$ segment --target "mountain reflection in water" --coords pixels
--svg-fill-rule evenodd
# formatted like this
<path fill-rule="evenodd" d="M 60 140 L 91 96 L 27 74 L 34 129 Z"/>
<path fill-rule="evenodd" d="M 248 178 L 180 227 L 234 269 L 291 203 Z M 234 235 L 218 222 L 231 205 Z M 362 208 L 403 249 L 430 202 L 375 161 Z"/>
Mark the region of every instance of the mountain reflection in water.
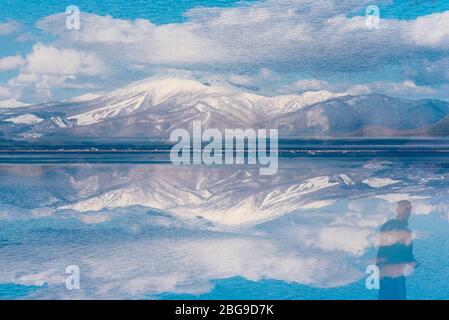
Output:
<path fill-rule="evenodd" d="M 274 176 L 259 176 L 257 168 L 241 166 L 175 166 L 167 164 L 92 163 L 76 164 L 2 164 L 0 170 L 0 298 L 16 297 L 39 298 L 151 298 L 214 297 L 290 299 L 327 298 L 348 299 L 377 298 L 379 292 L 365 288 L 366 267 L 376 263 L 380 226 L 396 216 L 397 201 L 408 200 L 414 208 L 408 226 L 413 232 L 414 256 L 422 264 L 407 279 L 407 298 L 449 298 L 449 276 L 442 270 L 447 270 L 449 262 L 448 216 L 449 166 L 441 158 L 432 160 L 360 159 L 293 159 L 281 159 L 278 173 Z M 81 290 L 67 290 L 65 269 L 70 265 L 78 265 L 81 273 Z M 235 284 L 239 293 L 229 294 Z"/>

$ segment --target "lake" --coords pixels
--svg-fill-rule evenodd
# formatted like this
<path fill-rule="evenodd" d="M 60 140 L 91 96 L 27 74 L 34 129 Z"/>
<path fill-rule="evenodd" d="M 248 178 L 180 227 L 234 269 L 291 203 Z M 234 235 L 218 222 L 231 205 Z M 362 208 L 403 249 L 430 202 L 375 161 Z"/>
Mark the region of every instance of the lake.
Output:
<path fill-rule="evenodd" d="M 273 176 L 261 176 L 257 167 L 244 165 L 224 166 L 191 165 L 177 166 L 167 163 L 164 148 L 143 146 L 130 151 L 110 146 L 89 145 L 89 150 L 76 146 L 71 150 L 45 146 L 40 149 L 3 150 L 0 159 L 0 299 L 91 299 L 95 298 L 136 299 L 377 299 L 379 290 L 367 287 L 368 267 L 376 264 L 380 228 L 387 221 L 395 218 L 398 201 L 407 200 L 413 205 L 408 227 L 413 235 L 413 256 L 420 264 L 406 279 L 408 299 L 449 299 L 449 160 L 446 142 L 433 143 L 420 141 L 363 143 L 359 140 L 355 142 L 290 142 L 281 146 L 278 172 Z M 79 289 L 69 289 L 70 265 L 79 269 Z"/>

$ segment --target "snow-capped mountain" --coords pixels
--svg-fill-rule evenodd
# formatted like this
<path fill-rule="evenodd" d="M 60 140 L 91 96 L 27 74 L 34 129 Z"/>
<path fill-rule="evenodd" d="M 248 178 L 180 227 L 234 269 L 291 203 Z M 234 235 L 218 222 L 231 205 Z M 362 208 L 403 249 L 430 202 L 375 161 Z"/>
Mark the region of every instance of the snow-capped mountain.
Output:
<path fill-rule="evenodd" d="M 262 181 L 255 181 L 250 171 L 241 171 L 212 186 L 207 185 L 200 189 L 190 188 L 184 185 L 163 180 L 157 180 L 145 187 L 134 185 L 112 190 L 72 204 L 59 207 L 59 209 L 71 209 L 79 212 L 100 211 L 104 209 L 126 208 L 132 206 L 140 206 L 162 210 L 184 218 L 192 218 L 200 216 L 210 221 L 226 225 L 241 225 L 271 220 L 300 208 L 318 208 L 331 204 L 332 200 L 313 201 L 313 194 L 321 190 L 344 184 L 343 180 L 324 176 L 317 177 L 283 186 L 274 185 L 270 187 L 265 180 L 265 188 Z M 255 193 L 243 192 L 238 179 L 240 177 L 251 181 L 253 186 L 250 190 Z M 225 186 L 228 190 L 221 190 Z"/>
<path fill-rule="evenodd" d="M 260 176 L 256 169 L 249 167 L 231 167 L 146 165 L 110 166 L 101 171 L 96 167 L 80 170 L 75 177 L 71 169 L 66 169 L 68 178 L 60 179 L 66 182 L 68 195 L 64 200 L 55 202 L 53 207 L 59 210 L 68 210 L 76 215 L 85 214 L 94 216 L 100 214 L 111 215 L 115 210 L 128 209 L 135 206 L 139 210 L 157 209 L 183 221 L 204 223 L 209 222 L 217 226 L 246 226 L 260 224 L 297 211 L 314 210 L 327 207 L 342 199 L 367 198 L 373 197 L 386 200 L 392 203 L 404 199 L 416 200 L 415 212 L 422 210 L 418 204 L 422 200 L 427 199 L 428 195 L 446 197 L 446 189 L 440 192 L 436 191 L 434 177 L 424 168 L 413 167 L 413 171 L 406 171 L 393 175 L 397 165 L 387 161 L 360 162 L 356 165 L 334 167 L 322 162 L 306 161 L 295 162 L 294 170 L 288 166 L 280 168 L 275 176 Z M 445 176 L 438 176 L 439 181 L 444 181 Z"/>
<path fill-rule="evenodd" d="M 58 210 L 73 210 L 80 213 L 93 212 L 138 206 L 161 210 L 187 220 L 201 218 L 218 224 L 231 226 L 252 224 L 270 220 L 302 208 L 312 209 L 327 206 L 333 202 L 333 195 L 335 191 L 355 183 L 351 177 L 341 173 L 335 174 L 299 177 L 287 169 L 274 178 L 260 176 L 255 169 L 234 169 L 230 168 L 212 169 L 205 167 L 198 168 L 186 167 L 188 168 L 160 166 L 155 170 L 149 167 L 136 167 L 126 174 L 116 174 L 113 181 L 108 177 L 97 174 L 86 180 L 70 180 L 70 186 L 83 192 L 82 196 L 75 195 L 76 201 L 59 206 Z"/>
<path fill-rule="evenodd" d="M 138 137 L 167 138 L 172 130 L 178 128 L 191 129 L 193 120 L 201 120 L 204 128 L 279 128 L 281 136 L 375 136 L 424 135 L 428 132 L 421 130 L 440 121 L 449 114 L 448 103 L 436 100 L 420 100 L 416 101 L 393 98 L 376 94 L 357 96 L 325 91 L 306 92 L 300 95 L 285 95 L 269 97 L 244 91 L 240 88 L 226 85 L 201 83 L 195 80 L 179 78 L 150 78 L 129 85 L 105 94 L 89 94 L 60 103 L 42 104 L 11 112 L 0 112 L 0 126 L 6 137 L 43 136 L 52 135 L 82 137 Z M 24 117 L 25 113 L 27 118 L 43 120 L 11 124 L 10 118 Z"/>
<path fill-rule="evenodd" d="M 359 96 L 345 96 L 327 100 L 279 117 L 267 126 L 279 128 L 280 132 L 288 132 L 296 135 L 335 136 L 408 136 L 426 135 L 429 133 L 422 129 L 439 121 L 448 115 L 449 109 L 449 103 L 436 100 L 409 100 L 393 98 L 378 94 L 371 94 Z"/>
<path fill-rule="evenodd" d="M 167 129 L 183 126 L 182 122 L 187 122 L 196 119 L 202 119 L 205 126 L 211 125 L 225 124 L 229 127 L 236 124 L 246 127 L 255 126 L 274 116 L 295 111 L 312 104 L 340 96 L 326 91 L 309 92 L 299 96 L 291 95 L 272 97 L 267 97 L 240 91 L 233 88 L 217 86 L 209 86 L 196 81 L 174 78 L 169 78 L 155 81 L 141 81 L 99 97 L 92 101 L 88 111 L 69 116 L 68 120 L 76 120 L 77 127 L 97 125 L 101 127 L 106 121 L 109 125 L 117 119 L 127 118 L 128 125 L 134 124 L 138 127 L 143 121 L 150 124 L 154 124 L 153 128 L 147 126 L 144 130 L 156 129 L 155 135 L 159 135 Z"/>

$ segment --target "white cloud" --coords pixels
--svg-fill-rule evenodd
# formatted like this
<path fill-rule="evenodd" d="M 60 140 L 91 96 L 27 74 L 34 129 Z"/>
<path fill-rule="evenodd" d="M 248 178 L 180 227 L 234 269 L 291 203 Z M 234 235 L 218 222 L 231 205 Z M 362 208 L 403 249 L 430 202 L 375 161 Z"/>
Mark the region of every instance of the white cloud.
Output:
<path fill-rule="evenodd" d="M 361 95 L 375 93 L 381 93 L 396 97 L 407 98 L 423 98 L 440 94 L 441 93 L 444 98 L 445 89 L 437 90 L 439 89 L 428 86 L 417 85 L 414 81 L 409 79 L 399 82 L 386 82 L 378 81 L 367 83 L 356 84 L 341 82 L 332 83 L 318 79 L 303 79 L 287 85 L 280 89 L 280 92 L 286 93 L 310 91 L 327 90 L 333 92 L 344 92 L 353 95 Z"/>
<path fill-rule="evenodd" d="M 428 215 L 435 211 L 437 208 L 437 206 L 433 205 L 428 202 L 424 201 L 415 201 L 413 204 L 413 213 L 420 215 Z"/>
<path fill-rule="evenodd" d="M 394 96 L 405 97 L 411 98 L 412 97 L 416 98 L 419 97 L 426 97 L 436 93 L 435 89 L 428 86 L 420 86 L 416 85 L 413 81 L 408 79 L 402 82 L 379 82 L 381 81 L 365 84 L 356 85 L 350 86 L 347 90 L 348 92 L 355 95 L 362 94 L 366 94 L 375 92 L 379 93 L 383 93 Z"/>
<path fill-rule="evenodd" d="M 10 35 L 20 30 L 21 29 L 21 25 L 19 22 L 15 21 L 7 21 L 9 22 L 0 23 L 0 36 L 5 36 Z"/>
<path fill-rule="evenodd" d="M 9 88 L 2 86 L 0 86 L 0 100 L 2 100 L 7 99 L 12 97 L 12 94 Z"/>
<path fill-rule="evenodd" d="M 25 60 L 19 55 L 15 56 L 7 56 L 9 57 L 0 58 L 0 71 L 4 71 L 13 70 L 21 66 L 25 63 Z"/>
<path fill-rule="evenodd" d="M 355 280 L 362 275 L 345 260 L 338 256 L 316 252 L 299 252 L 293 248 L 282 248 L 270 240 L 235 235 L 230 237 L 217 234 L 212 238 L 206 237 L 141 239 L 134 241 L 125 238 L 107 243 L 94 242 L 90 244 L 83 239 L 78 239 L 76 248 L 67 241 L 47 245 L 48 250 L 43 251 L 37 246 L 22 245 L 20 258 L 17 251 L 5 249 L 0 272 L 0 282 L 28 285 L 49 285 L 49 290 L 41 289 L 43 297 L 63 298 L 78 295 L 82 298 L 105 298 L 142 297 L 146 294 L 152 295 L 169 292 L 174 293 L 201 294 L 211 290 L 212 285 L 209 281 L 215 279 L 224 279 L 236 276 L 241 276 L 249 280 L 274 279 L 320 287 L 329 287 L 347 284 Z M 64 273 L 66 266 L 72 264 L 79 264 L 82 277 L 82 288 L 73 292 L 66 290 L 64 283 L 66 277 Z"/>
<path fill-rule="evenodd" d="M 115 52 L 122 51 L 121 58 L 131 63 L 164 64 L 224 63 L 273 63 L 281 61 L 296 69 L 334 67 L 343 67 L 362 63 L 374 66 L 378 59 L 399 56 L 409 49 L 401 36 L 402 22 L 394 20 L 387 22 L 388 29 L 375 33 L 365 27 L 365 17 L 346 17 L 349 3 L 355 8 L 361 7 L 361 1 L 345 1 L 346 6 L 329 1 L 323 6 L 311 1 L 302 1 L 298 3 L 279 1 L 265 1 L 233 8 L 204 8 L 191 10 L 186 14 L 189 19 L 188 23 L 162 25 L 158 26 L 147 20 L 141 19 L 130 21 L 88 14 L 82 14 L 82 31 L 72 32 L 60 27 L 65 18 L 64 14 L 51 15 L 38 23 L 39 28 L 60 37 L 60 45 L 96 45 L 97 49 Z M 125 47 L 126 53 L 122 54 Z"/>
<path fill-rule="evenodd" d="M 419 46 L 423 46 L 435 48 L 449 48 L 449 11 L 439 13 L 434 13 L 426 16 L 420 17 L 406 25 L 403 34 L 406 39 Z"/>
<path fill-rule="evenodd" d="M 357 256 L 364 254 L 367 248 L 373 246 L 374 242 L 373 240 L 376 230 L 368 228 L 352 227 L 334 226 L 320 229 L 316 239 L 309 239 L 316 246 L 324 250 L 341 250 Z"/>
<path fill-rule="evenodd" d="M 199 26 L 192 24 L 172 24 L 157 26 L 147 20 L 139 19 L 132 21 L 120 19 L 115 19 L 109 16 L 100 16 L 92 14 L 82 14 L 82 29 L 78 32 L 71 32 L 59 26 L 66 18 L 65 14 L 56 14 L 47 17 L 37 24 L 41 29 L 59 36 L 66 45 L 72 43 L 95 48 L 95 51 L 118 60 L 123 60 L 130 64 L 165 64 L 192 63 L 208 61 L 213 61 L 218 54 L 219 49 L 206 38 L 199 37 L 196 30 Z"/>
<path fill-rule="evenodd" d="M 14 82 L 24 84 L 29 80 L 33 85 L 39 82 L 49 95 L 53 89 L 69 84 L 78 83 L 80 75 L 94 77 L 96 83 L 104 83 L 102 77 L 112 70 L 111 82 L 116 84 L 140 74 L 145 78 L 157 68 L 178 68 L 224 74 L 237 84 L 273 91 L 273 87 L 285 85 L 270 81 L 268 74 L 264 77 L 260 70 L 270 70 L 270 74 L 301 73 L 305 79 L 295 84 L 294 90 L 312 90 L 327 89 L 333 81 L 320 79 L 323 74 L 356 75 L 358 86 L 352 80 L 352 92 L 393 92 L 400 96 L 444 96 L 444 88 L 428 86 L 419 79 L 428 52 L 445 50 L 449 41 L 448 21 L 449 11 L 425 16 L 412 20 L 381 19 L 381 30 L 369 30 L 365 24 L 366 17 L 350 14 L 361 12 L 370 1 L 359 1 L 355 0 L 318 2 L 309 0 L 267 0 L 226 8 L 197 8 L 186 12 L 187 22 L 157 25 L 146 19 L 127 20 L 85 13 L 81 17 L 81 30 L 74 32 L 61 27 L 65 22 L 66 14 L 52 14 L 38 22 L 37 26 L 45 32 L 54 35 L 56 40 L 50 45 L 37 47 L 27 58 L 27 64 Z M 377 74 L 377 78 L 365 84 L 362 80 L 365 73 L 370 75 Z M 391 75 L 394 71 L 396 78 L 384 84 L 384 74 Z M 391 71 L 385 71 L 391 66 L 397 66 Z M 340 86 L 349 90 L 349 84 Z"/>
<path fill-rule="evenodd" d="M 21 65 L 18 75 L 7 82 L 12 90 L 19 91 L 23 89 L 32 89 L 40 98 L 47 98 L 52 96 L 52 90 L 59 88 L 93 88 L 92 84 L 86 80 L 86 77 L 104 77 L 109 71 L 104 62 L 95 53 L 85 52 L 73 49 L 58 48 L 54 46 L 48 46 L 41 44 L 36 44 L 31 52 L 24 58 L 16 59 L 16 64 Z"/>
<path fill-rule="evenodd" d="M 47 46 L 40 44 L 38 44 L 33 47 L 33 51 L 26 56 L 26 63 L 20 73 L 42 75 L 67 75 L 83 75 L 87 76 L 102 75 L 106 70 L 101 59 L 98 58 L 95 53 L 90 53 L 69 49 L 63 49 L 52 46 Z"/>
<path fill-rule="evenodd" d="M 304 80 L 299 80 L 292 84 L 293 85 L 287 85 L 286 90 L 291 91 L 297 91 L 301 92 L 306 91 L 310 91 L 329 90 L 333 90 L 332 86 L 326 81 L 324 81 L 317 79 L 302 79 Z"/>

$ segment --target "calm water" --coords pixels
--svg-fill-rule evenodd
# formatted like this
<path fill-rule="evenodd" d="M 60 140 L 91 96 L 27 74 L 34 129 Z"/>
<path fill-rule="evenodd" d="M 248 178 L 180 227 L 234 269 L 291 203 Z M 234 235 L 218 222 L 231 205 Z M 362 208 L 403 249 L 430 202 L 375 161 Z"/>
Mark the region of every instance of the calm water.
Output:
<path fill-rule="evenodd" d="M 409 299 L 449 299 L 449 160 L 442 156 L 402 157 L 384 155 L 380 157 L 285 157 L 280 159 L 280 168 L 276 176 L 260 176 L 257 168 L 242 166 L 175 166 L 171 164 L 87 161 L 45 162 L 39 161 L 3 160 L 0 168 L 0 299 L 80 298 L 213 299 L 377 299 L 378 289 L 368 290 L 365 284 L 367 266 L 375 264 L 381 225 L 396 216 L 396 205 L 399 200 L 409 200 L 413 208 L 408 227 L 413 233 L 413 255 L 420 264 L 407 278 L 407 294 Z M 66 267 L 76 265 L 80 271 L 80 290 L 66 289 Z"/>

